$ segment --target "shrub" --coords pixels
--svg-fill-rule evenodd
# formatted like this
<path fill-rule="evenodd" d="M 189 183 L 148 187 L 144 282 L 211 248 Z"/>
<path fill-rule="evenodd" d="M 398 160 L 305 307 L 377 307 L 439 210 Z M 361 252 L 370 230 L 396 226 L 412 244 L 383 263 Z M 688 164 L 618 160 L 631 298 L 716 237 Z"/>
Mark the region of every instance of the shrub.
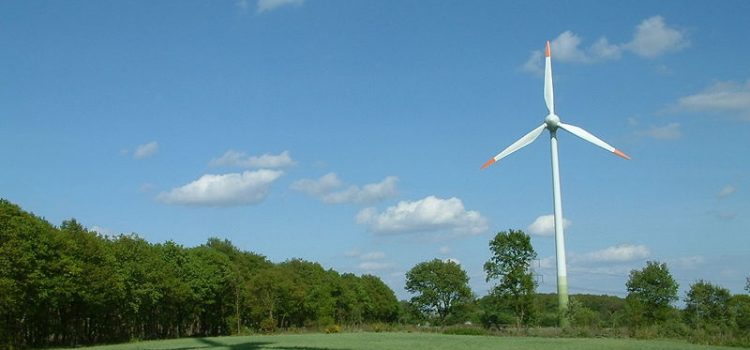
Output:
<path fill-rule="evenodd" d="M 443 330 L 443 334 L 454 335 L 466 335 L 485 336 L 489 334 L 485 329 L 477 327 L 451 327 Z"/>
<path fill-rule="evenodd" d="M 325 328 L 325 333 L 327 334 L 338 333 L 341 331 L 341 327 L 339 325 L 333 324 L 334 325 L 330 325 Z"/>
<path fill-rule="evenodd" d="M 273 333 L 275 330 L 276 326 L 276 322 L 274 319 L 270 318 L 264 318 L 260 323 L 260 330 L 265 333 Z"/>

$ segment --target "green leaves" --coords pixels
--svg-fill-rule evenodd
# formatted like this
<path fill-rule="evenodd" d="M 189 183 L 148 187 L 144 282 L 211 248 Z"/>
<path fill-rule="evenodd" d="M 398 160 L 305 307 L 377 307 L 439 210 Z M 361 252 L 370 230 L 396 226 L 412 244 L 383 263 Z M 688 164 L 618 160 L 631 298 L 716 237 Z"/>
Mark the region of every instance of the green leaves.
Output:
<path fill-rule="evenodd" d="M 691 285 L 685 300 L 686 305 L 685 312 L 686 321 L 693 327 L 702 327 L 709 324 L 724 326 L 729 326 L 731 320 L 730 309 L 730 301 L 732 296 L 729 290 L 705 281 L 701 280 Z"/>
<path fill-rule="evenodd" d="M 434 260 L 418 264 L 406 273 L 406 290 L 413 294 L 418 294 L 411 299 L 412 303 L 425 313 L 429 314 L 436 313 L 440 323 L 444 323 L 447 317 L 451 315 L 459 304 L 471 301 L 472 294 L 468 284 L 469 278 L 457 263 L 450 261 L 442 261 L 438 259 Z"/>
<path fill-rule="evenodd" d="M 516 325 L 528 324 L 535 314 L 533 305 L 536 286 L 531 269 L 531 263 L 537 256 L 531 244 L 529 236 L 520 230 L 510 230 L 506 232 L 499 232 L 489 244 L 490 250 L 492 254 L 490 258 L 484 265 L 484 269 L 487 275 L 486 279 L 488 282 L 493 280 L 497 281 L 492 291 L 492 296 L 498 299 L 497 305 L 501 308 L 511 309 L 516 318 Z"/>
<path fill-rule="evenodd" d="M 216 336 L 242 332 L 249 328 L 273 330 L 277 327 L 327 325 L 332 323 L 389 322 L 397 320 L 398 302 L 392 290 L 375 276 L 342 276 L 315 263 L 296 259 L 275 265 L 260 255 L 240 250 L 227 240 L 211 238 L 203 245 L 193 248 L 185 248 L 171 241 L 155 245 L 134 234 L 105 237 L 87 229 L 74 219 L 64 221 L 59 229 L 5 200 L 0 200 L 0 348 L 17 347 L 46 347 L 52 345 L 76 346 L 96 343 L 189 336 Z"/>
<path fill-rule="evenodd" d="M 668 319 L 672 310 L 671 303 L 677 300 L 678 284 L 671 275 L 665 263 L 661 263 L 654 261 L 648 261 L 646 266 L 641 270 L 632 270 L 626 285 L 628 293 L 626 299 L 628 307 L 628 312 L 631 318 L 631 323 L 636 323 L 651 324 Z"/>

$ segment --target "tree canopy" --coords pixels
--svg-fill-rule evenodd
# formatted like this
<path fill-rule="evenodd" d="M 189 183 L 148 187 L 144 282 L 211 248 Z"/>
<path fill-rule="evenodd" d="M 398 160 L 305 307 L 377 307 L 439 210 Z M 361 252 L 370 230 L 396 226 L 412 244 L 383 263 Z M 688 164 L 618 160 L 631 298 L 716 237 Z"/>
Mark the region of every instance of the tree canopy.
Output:
<path fill-rule="evenodd" d="M 686 306 L 685 311 L 685 317 L 688 323 L 694 327 L 701 327 L 710 324 L 721 326 L 728 326 L 731 320 L 730 307 L 730 301 L 732 296 L 729 290 L 699 279 L 697 283 L 692 284 L 685 299 Z"/>
<path fill-rule="evenodd" d="M 516 326 L 529 323 L 535 314 L 533 305 L 536 286 L 531 268 L 531 264 L 537 255 L 531 244 L 530 237 L 521 230 L 510 230 L 506 232 L 500 232 L 488 243 L 492 254 L 490 258 L 484 265 L 484 269 L 487 275 L 486 281 L 497 281 L 492 290 L 491 295 L 498 299 L 495 304 L 498 308 L 511 309 L 516 321 Z"/>
<path fill-rule="evenodd" d="M 66 220 L 59 228 L 5 200 L 0 200 L 0 348 L 17 347 L 71 346 L 145 339 L 191 336 L 213 336 L 235 334 L 250 329 L 266 331 L 278 328 L 371 322 L 389 322 L 397 320 L 398 302 L 393 291 L 377 277 L 369 275 L 359 276 L 324 269 L 320 264 L 297 259 L 275 264 L 262 255 L 240 250 L 229 241 L 211 237 L 202 245 L 188 249 L 174 242 L 151 243 L 134 234 L 105 236 L 89 230 L 75 220 Z"/>
<path fill-rule="evenodd" d="M 439 322 L 444 323 L 456 310 L 462 304 L 470 302 L 472 298 L 472 293 L 468 285 L 469 279 L 465 271 L 456 263 L 452 261 L 444 261 L 436 259 L 430 261 L 419 263 L 406 273 L 406 290 L 415 295 L 410 301 L 423 312 L 429 314 L 436 314 Z"/>
<path fill-rule="evenodd" d="M 672 309 L 671 304 L 678 299 L 677 295 L 678 285 L 670 273 L 666 264 L 653 261 L 648 261 L 646 266 L 640 270 L 633 270 L 630 272 L 629 279 L 626 284 L 628 294 L 626 298 L 630 316 L 632 322 L 639 324 L 649 324 L 665 320 L 670 317 Z"/>

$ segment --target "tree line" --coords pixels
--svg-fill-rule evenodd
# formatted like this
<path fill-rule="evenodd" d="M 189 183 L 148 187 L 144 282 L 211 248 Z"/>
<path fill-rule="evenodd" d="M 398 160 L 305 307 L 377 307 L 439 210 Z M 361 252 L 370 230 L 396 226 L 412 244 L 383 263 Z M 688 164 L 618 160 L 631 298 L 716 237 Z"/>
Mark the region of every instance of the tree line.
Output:
<path fill-rule="evenodd" d="M 727 288 L 702 280 L 692 283 L 684 298 L 684 308 L 675 307 L 679 287 L 665 263 L 649 260 L 642 269 L 632 270 L 626 283 L 627 296 L 623 299 L 615 296 L 573 295 L 566 315 L 561 315 L 570 321 L 576 335 L 614 334 L 648 338 L 682 338 L 701 343 L 750 346 L 750 294 L 732 294 Z M 484 266 L 487 281 L 495 283 L 489 294 L 476 300 L 470 291 L 466 272 L 456 262 L 435 260 L 418 264 L 407 273 L 406 289 L 415 295 L 410 301 L 417 313 L 413 322 L 432 322 L 444 325 L 468 321 L 477 322 L 490 329 L 541 327 L 556 327 L 559 319 L 556 294 L 536 294 L 536 284 L 531 266 L 536 256 L 528 235 L 518 229 L 498 233 L 489 243 L 490 257 Z M 747 277 L 745 289 L 750 293 L 750 277 Z"/>
<path fill-rule="evenodd" d="M 262 255 L 240 250 L 229 241 L 212 238 L 199 247 L 187 248 L 170 241 L 154 245 L 135 235 L 103 236 L 87 229 L 75 220 L 67 220 L 57 227 L 5 200 L 0 200 L 0 348 L 41 347 L 55 345 L 70 346 L 189 336 L 213 336 L 296 327 L 323 327 L 335 324 L 353 325 L 378 322 L 394 322 L 398 318 L 399 304 L 394 292 L 377 277 L 370 275 L 359 276 L 325 269 L 318 263 L 295 259 L 275 264 Z"/>
<path fill-rule="evenodd" d="M 484 266 L 487 281 L 494 284 L 488 295 L 477 297 L 471 290 L 467 273 L 457 262 L 435 259 L 417 264 L 406 273 L 406 291 L 414 296 L 409 300 L 398 301 L 393 291 L 376 276 L 341 273 L 298 258 L 274 264 L 262 255 L 240 250 L 229 241 L 211 237 L 204 245 L 187 248 L 173 242 L 151 243 L 133 234 L 108 237 L 89 230 L 75 220 L 65 220 L 59 228 L 5 200 L 0 200 L 0 348 L 71 346 L 193 336 L 213 336 L 305 328 L 337 331 L 340 325 L 363 328 L 374 324 L 381 328 L 474 324 L 462 330 L 490 332 L 553 328 L 560 329 L 556 294 L 538 294 L 531 263 L 537 257 L 528 235 L 518 229 L 497 233 L 489 243 L 489 257 Z M 601 295 L 572 295 L 567 315 L 572 327 L 564 331 L 578 335 L 654 337 L 675 337 L 703 343 L 750 346 L 750 294 L 733 294 L 727 289 L 700 279 L 691 285 L 684 298 L 684 307 L 677 308 L 678 286 L 665 263 L 650 261 L 641 269 L 632 270 L 625 286 L 627 297 Z M 745 288 L 750 292 L 750 277 Z"/>

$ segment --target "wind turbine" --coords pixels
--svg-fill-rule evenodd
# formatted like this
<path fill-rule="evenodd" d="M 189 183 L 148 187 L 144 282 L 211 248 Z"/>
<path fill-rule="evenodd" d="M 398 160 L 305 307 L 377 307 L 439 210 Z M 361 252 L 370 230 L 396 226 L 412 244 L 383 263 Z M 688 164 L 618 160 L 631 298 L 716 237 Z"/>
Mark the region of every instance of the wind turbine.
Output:
<path fill-rule="evenodd" d="M 555 114 L 551 64 L 551 53 L 549 40 L 546 42 L 545 56 L 544 97 L 549 113 L 544 119 L 544 123 L 522 137 L 485 163 L 480 169 L 483 169 L 533 142 L 545 129 L 549 130 L 551 145 L 551 157 L 553 188 L 554 222 L 555 235 L 557 278 L 558 304 L 561 317 L 560 322 L 561 326 L 567 325 L 566 313 L 569 303 L 563 227 L 563 220 L 559 173 L 557 134 L 557 130 L 562 129 L 621 157 L 625 159 L 630 159 L 630 157 L 583 129 L 579 127 L 561 122 L 559 116 Z"/>

